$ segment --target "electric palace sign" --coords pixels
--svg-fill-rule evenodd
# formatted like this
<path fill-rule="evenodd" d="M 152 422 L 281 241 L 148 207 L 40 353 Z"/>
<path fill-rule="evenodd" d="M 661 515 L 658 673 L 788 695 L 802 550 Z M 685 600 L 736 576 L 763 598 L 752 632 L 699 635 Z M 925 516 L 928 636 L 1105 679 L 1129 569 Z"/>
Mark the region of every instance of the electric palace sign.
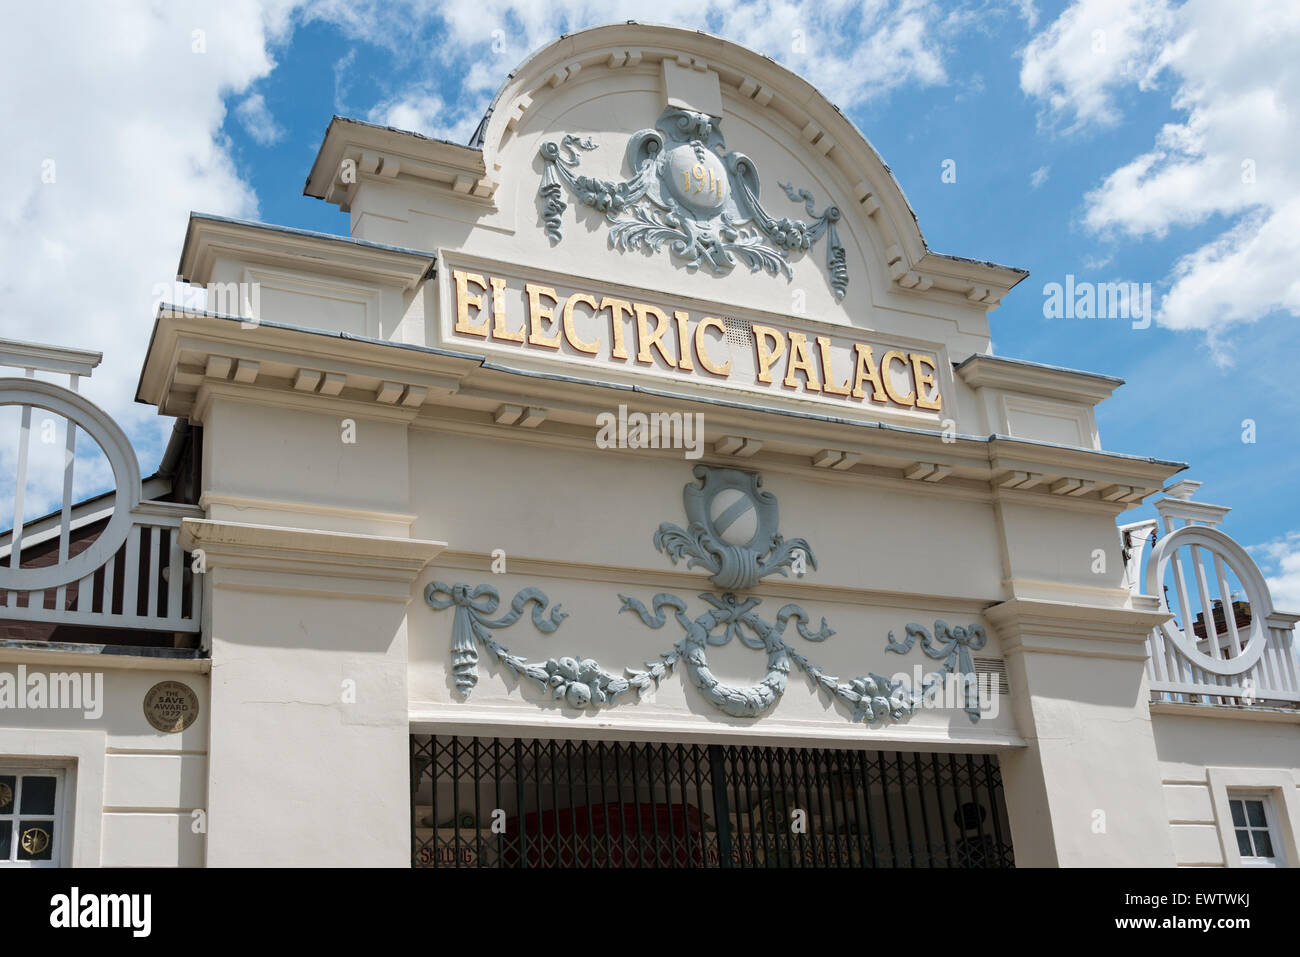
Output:
<path fill-rule="evenodd" d="M 803 323 L 723 317 L 700 308 L 690 309 L 665 297 L 622 290 L 574 286 L 562 276 L 540 280 L 513 274 L 509 268 L 482 263 L 445 269 L 443 327 L 445 344 L 452 346 L 473 342 L 488 351 L 544 356 L 611 369 L 693 380 L 749 391 L 778 391 L 794 397 L 936 415 L 943 409 L 941 350 L 885 341 L 865 342 L 859 331 L 825 323 Z"/>

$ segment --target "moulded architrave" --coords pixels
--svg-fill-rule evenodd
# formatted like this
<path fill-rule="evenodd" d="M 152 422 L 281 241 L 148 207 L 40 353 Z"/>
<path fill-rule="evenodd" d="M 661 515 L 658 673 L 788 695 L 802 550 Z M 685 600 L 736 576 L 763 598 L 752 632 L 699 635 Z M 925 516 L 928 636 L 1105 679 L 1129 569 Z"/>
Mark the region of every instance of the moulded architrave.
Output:
<path fill-rule="evenodd" d="M 1278 818 L 1277 831 L 1283 845 L 1283 856 L 1288 867 L 1300 867 L 1300 800 L 1296 776 L 1292 770 L 1240 767 L 1208 767 L 1206 771 L 1224 858 L 1228 867 L 1242 867 L 1241 855 L 1234 836 L 1228 793 L 1230 789 L 1250 790 L 1267 792 L 1273 799 L 1273 807 Z"/>

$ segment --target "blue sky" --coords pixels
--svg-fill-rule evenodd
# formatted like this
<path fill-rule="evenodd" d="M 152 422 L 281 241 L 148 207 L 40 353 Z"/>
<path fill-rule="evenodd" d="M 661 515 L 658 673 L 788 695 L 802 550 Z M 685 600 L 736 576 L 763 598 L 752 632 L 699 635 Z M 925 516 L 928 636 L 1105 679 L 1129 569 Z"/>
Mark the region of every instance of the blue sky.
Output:
<path fill-rule="evenodd" d="M 990 317 L 996 353 L 1120 376 L 1128 383 L 1097 410 L 1105 448 L 1189 462 L 1185 476 L 1206 483 L 1198 498 L 1234 507 L 1226 529 L 1255 551 L 1278 592 L 1300 611 L 1299 399 L 1293 387 L 1300 291 L 1300 190 L 1294 157 L 1300 146 L 1299 16 L 1294 4 L 1093 0 L 1034 2 L 721 3 L 668 1 L 655 5 L 657 21 L 707 29 L 768 54 L 813 81 L 853 120 L 897 175 L 932 250 L 1027 268 L 1031 274 Z M 24 14 L 67 64 L 86 54 L 107 63 L 115 43 L 130 51 L 88 79 L 94 115 L 77 98 L 76 75 L 35 85 L 28 124 L 19 105 L 0 106 L 0 118 L 17 124 L 19 163 L 57 152 L 73 170 L 94 139 L 132 122 L 148 130 L 149 169 L 110 149 L 94 158 L 110 188 L 88 171 L 76 216 L 41 193 L 11 195 L 0 208 L 0 224 L 38 233 L 59 257 L 109 257 L 104 283 L 113 294 L 128 254 L 137 278 L 166 278 L 175 265 L 188 208 L 343 234 L 348 216 L 301 191 L 330 115 L 339 113 L 464 141 L 503 77 L 532 49 L 566 31 L 613 20 L 645 18 L 636 3 L 361 3 L 234 0 L 227 4 L 140 5 L 134 21 L 69 26 L 51 11 Z M 146 473 L 156 464 L 164 432 L 140 407 L 125 408 L 152 318 L 138 280 L 101 322 L 66 325 L 61 341 L 119 352 L 96 399 L 127 418 Z M 1139 330 L 1123 319 L 1045 319 L 1043 287 L 1069 274 L 1079 280 L 1151 283 L 1158 322 Z M 20 257 L 0 291 L 48 309 L 50 287 L 25 289 L 21 259 L 40 254 L 7 238 L 0 251 Z M 99 205 L 105 220 L 144 217 L 136 245 L 84 235 Z M 6 335 L 51 340 L 50 324 L 33 304 Z M 203 29 L 204 55 L 183 50 Z M 1243 420 L 1254 420 L 1256 442 L 1243 443 Z M 955 161 L 956 182 L 943 181 L 944 161 Z M 65 130 L 86 113 L 80 140 Z"/>

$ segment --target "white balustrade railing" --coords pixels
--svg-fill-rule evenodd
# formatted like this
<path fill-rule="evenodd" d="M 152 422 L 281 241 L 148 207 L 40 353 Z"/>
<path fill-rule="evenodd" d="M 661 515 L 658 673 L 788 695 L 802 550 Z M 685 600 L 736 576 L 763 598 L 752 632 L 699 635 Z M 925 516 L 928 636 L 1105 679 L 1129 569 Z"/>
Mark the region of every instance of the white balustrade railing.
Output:
<path fill-rule="evenodd" d="M 1126 572 L 1131 591 L 1157 597 L 1171 618 L 1152 631 L 1147 640 L 1149 685 L 1155 699 L 1180 702 L 1256 706 L 1294 706 L 1300 703 L 1300 669 L 1293 629 L 1300 616 L 1276 611 L 1266 581 L 1252 558 L 1238 543 L 1217 528 L 1228 508 L 1189 501 L 1197 483 L 1183 482 L 1171 489 L 1171 496 L 1154 503 L 1160 518 L 1121 527 L 1128 558 Z M 1145 547 L 1154 539 L 1154 543 L 1143 572 Z"/>
<path fill-rule="evenodd" d="M 0 541 L 0 619 L 58 624 L 179 632 L 199 632 L 201 593 L 179 543 L 180 524 L 185 517 L 203 517 L 197 506 L 141 500 L 141 475 L 131 442 L 112 418 L 77 392 L 80 376 L 88 375 L 101 358 L 100 354 L 0 340 L 0 365 L 23 369 L 23 378 L 0 378 L 0 405 L 20 408 L 12 527 Z M 29 528 L 23 519 L 34 409 L 66 419 L 61 510 Z M 72 501 L 78 428 L 96 442 L 111 466 L 115 485 L 108 507 L 80 517 Z M 40 371 L 68 374 L 68 387 L 35 378 Z"/>

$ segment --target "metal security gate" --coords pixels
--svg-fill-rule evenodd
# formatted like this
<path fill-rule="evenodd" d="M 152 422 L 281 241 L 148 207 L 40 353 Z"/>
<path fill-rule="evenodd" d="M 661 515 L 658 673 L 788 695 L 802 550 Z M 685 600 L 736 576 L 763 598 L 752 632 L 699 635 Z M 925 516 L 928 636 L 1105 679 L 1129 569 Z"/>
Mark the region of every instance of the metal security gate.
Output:
<path fill-rule="evenodd" d="M 1015 864 L 996 756 L 715 745 L 411 735 L 412 864 L 421 867 L 1009 867 Z"/>

